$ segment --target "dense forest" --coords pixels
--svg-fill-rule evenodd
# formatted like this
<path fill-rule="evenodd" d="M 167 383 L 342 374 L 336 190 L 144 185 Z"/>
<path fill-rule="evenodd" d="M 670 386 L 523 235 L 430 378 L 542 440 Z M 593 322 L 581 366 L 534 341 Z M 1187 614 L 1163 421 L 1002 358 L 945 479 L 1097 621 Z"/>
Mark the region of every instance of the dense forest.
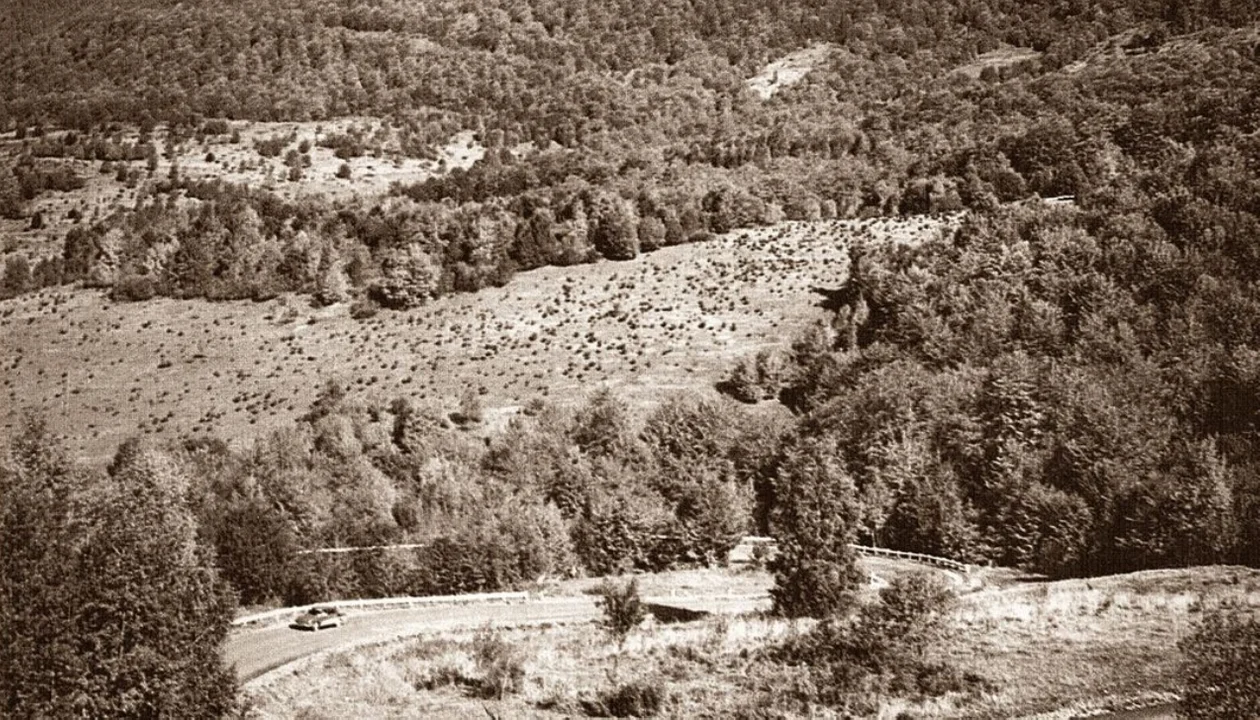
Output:
<path fill-rule="evenodd" d="M 769 10 L 758 4 L 567 4 L 324 3 L 276 2 L 261 14 L 237 4 L 125 4 L 7 47 L 0 89 L 0 125 L 16 128 L 24 149 L 11 168 L 0 167 L 0 213 L 21 217 L 24 199 L 75 187 L 77 179 L 51 161 L 61 157 L 89 158 L 143 186 L 135 206 L 72 228 L 60 256 L 11 256 L 2 291 L 9 295 L 45 285 L 79 281 L 112 288 L 116 297 L 265 297 L 293 289 L 335 302 L 352 291 L 386 307 L 408 307 L 438 294 L 500 284 L 514 272 L 544 265 L 618 259 L 742 226 L 821 217 L 942 212 L 1046 195 L 1086 194 L 1092 186 L 1156 160 L 1163 143 L 1237 149 L 1254 128 L 1255 35 L 1244 28 L 1257 11 L 1247 3 L 795 3 Z M 388 118 L 396 152 L 424 158 L 461 127 L 475 130 L 488 151 L 481 163 L 396 190 L 395 198 L 335 204 L 281 200 L 268 192 L 151 171 L 161 150 L 151 131 L 157 122 L 170 123 L 169 146 L 232 133 L 227 119 L 322 119 L 354 112 Z M 831 58 L 802 81 L 764 102 L 743 82 L 768 60 L 810 43 L 832 43 Z M 1031 48 L 1031 57 L 967 73 L 979 53 L 1010 46 Z M 347 156 L 379 149 L 381 139 L 335 136 L 326 140 Z M 281 139 L 259 153 L 285 156 L 297 178 L 307 149 Z M 138 141 L 123 133 L 138 125 Z"/>
<path fill-rule="evenodd" d="M 207 612 L 223 614 L 220 575 L 244 604 L 520 588 L 540 578 L 717 563 L 745 532 L 779 536 L 787 558 L 774 568 L 783 588 L 809 581 L 792 559 L 813 558 L 815 576 L 847 574 L 844 542 L 857 541 L 1021 568 L 1057 577 L 1212 563 L 1260 563 L 1260 33 L 1260 10 L 1249 0 L 930 1 L 427 2 L 276 0 L 263 13 L 244 3 L 120 3 L 107 13 L 88 9 L 0 50 L 0 122 L 24 142 L 22 155 L 0 170 L 0 213 L 22 217 L 31 198 L 75 186 L 49 159 L 81 157 L 142 174 L 159 123 L 180 141 L 230 133 L 233 120 L 318 120 L 356 113 L 389 118 L 400 149 L 422 158 L 458 129 L 474 129 L 488 151 L 483 161 L 368 201 L 283 200 L 266 191 L 169 175 L 149 178 L 140 202 L 71 229 L 60 254 L 6 259 L 4 294 L 69 282 L 104 288 L 117 299 L 268 297 L 283 291 L 309 292 L 315 302 L 406 309 L 445 293 L 478 290 L 542 265 L 630 259 L 656 248 L 777 220 L 968 212 L 957 232 L 912 246 L 852 245 L 847 284 L 830 292 L 831 319 L 792 340 L 790 350 L 747 358 L 716 384 L 730 397 L 681 396 L 639 412 L 605 391 L 572 408 L 537 404 L 485 444 L 459 430 L 480 420 L 474 397 L 453 418 L 411 404 L 352 401 L 333 383 L 299 423 L 238 450 L 203 436 L 160 447 L 126 445 L 109 471 L 70 467 L 35 430 L 16 442 L 2 470 L 5 533 L 28 532 L 42 508 L 69 503 L 69 481 L 127 500 L 181 532 L 170 547 L 127 535 L 143 552 L 182 553 L 185 587 Z M 744 82 L 769 60 L 813 43 L 833 44 L 828 62 L 764 102 Z M 114 531 L 110 515 L 49 515 L 69 563 L 95 562 L 83 539 Z M 418 550 L 322 556 L 301 550 L 409 542 Z M 1033 51 L 1022 60 L 967 72 L 982 54 L 1012 46 Z M 802 599 L 780 589 L 780 610 L 818 615 Z M 340 138 L 347 154 L 363 152 L 370 139 Z M 0 597 L 9 609 L 21 593 L 55 591 L 22 586 Z M 160 498 L 138 497 L 174 477 Z"/>
<path fill-rule="evenodd" d="M 145 135 L 160 120 L 187 138 L 231 132 L 227 117 L 313 117 L 371 111 L 420 127 L 476 126 L 490 152 L 475 166 L 403 188 L 378 204 L 284 201 L 264 190 L 170 177 L 155 179 L 148 199 L 68 233 L 62 255 L 6 272 L 7 290 L 51 282 L 87 282 L 122 298 L 267 296 L 286 289 L 404 309 L 446 292 L 472 291 L 537 266 L 622 258 L 746 225 L 832 216 L 972 211 L 956 234 L 912 247 L 852 246 L 849 283 L 833 296 L 834 321 L 795 340 L 792 352 L 742 361 L 719 387 L 745 403 L 778 398 L 795 418 L 771 427 L 698 398 L 680 399 L 638 419 L 613 396 L 593 397 L 576 420 L 553 408 L 521 421 L 487 451 L 448 438 L 447 418 L 403 405 L 342 408 L 336 387 L 299 427 L 240 456 L 205 438 L 179 448 L 206 489 L 194 509 L 245 599 L 512 586 L 533 575 L 714 561 L 740 532 L 774 532 L 775 483 L 820 464 L 859 496 L 856 539 L 1061 575 L 1260 558 L 1260 501 L 1256 501 L 1255 253 L 1260 49 L 1250 7 L 1225 3 L 858 4 L 720 5 L 517 4 L 512 7 L 291 2 L 252 14 L 235 5 L 138 5 L 107 22 L 94 16 L 11 47 L 2 115 L 24 135 L 28 154 L 15 166 L 17 200 L 72 181 L 36 169 L 32 155 L 138 161 L 157 152 Z M 446 538 L 450 544 L 402 561 L 422 568 L 455 562 L 435 577 L 350 568 L 346 587 L 308 589 L 286 572 L 237 577 L 230 543 L 248 551 L 248 523 L 222 523 L 223 513 L 247 513 L 282 558 L 296 548 Z M 741 80 L 773 55 L 818 40 L 837 44 L 830 63 L 763 104 Z M 1037 49 L 1034 60 L 968 75 L 956 68 L 1004 42 Z M 489 548 L 518 537 L 493 564 L 459 557 L 454 548 Z M 115 142 L 120 122 L 141 124 L 139 143 Z M 59 135 L 27 130 L 42 123 L 76 129 Z M 1073 195 L 1069 204 L 1024 203 L 1024 199 Z M 290 90 L 306 82 L 326 89 L 328 96 Z M 463 570 L 504 566 L 486 578 Z M 532 153 L 505 151 L 532 139 Z M 68 74 L 32 72 L 53 63 Z"/>

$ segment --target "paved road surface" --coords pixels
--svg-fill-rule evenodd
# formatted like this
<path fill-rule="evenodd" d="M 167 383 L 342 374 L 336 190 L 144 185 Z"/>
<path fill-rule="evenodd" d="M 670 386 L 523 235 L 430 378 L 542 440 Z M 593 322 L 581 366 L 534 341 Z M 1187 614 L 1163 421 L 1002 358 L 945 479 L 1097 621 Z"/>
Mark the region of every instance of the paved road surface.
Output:
<path fill-rule="evenodd" d="M 241 682 L 248 682 L 271 670 L 315 653 L 336 648 L 345 648 L 431 632 L 476 628 L 489 622 L 498 625 L 530 625 L 592 621 L 602 615 L 592 596 L 544 599 L 515 604 L 493 604 L 411 608 L 347 614 L 345 626 L 316 632 L 294 630 L 282 624 L 256 629 L 245 628 L 234 631 L 226 643 L 225 656 L 229 665 L 234 665 Z M 736 613 L 770 607 L 763 595 L 736 598 L 649 598 L 645 600 L 709 612 Z"/>
<path fill-rule="evenodd" d="M 1177 720 L 1178 703 L 1167 703 L 1137 710 L 1122 711 L 1098 717 L 1093 720 Z"/>

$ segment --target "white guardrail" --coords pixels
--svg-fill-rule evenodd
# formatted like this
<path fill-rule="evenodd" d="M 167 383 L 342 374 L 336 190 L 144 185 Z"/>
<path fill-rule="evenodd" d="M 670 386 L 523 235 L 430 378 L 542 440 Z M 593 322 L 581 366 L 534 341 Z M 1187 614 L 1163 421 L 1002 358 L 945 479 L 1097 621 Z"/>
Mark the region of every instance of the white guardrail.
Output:
<path fill-rule="evenodd" d="M 859 555 L 907 560 L 969 574 L 973 569 L 971 565 L 947 558 L 920 553 L 894 550 L 883 548 L 853 544 L 849 545 Z M 740 542 L 740 546 L 764 547 L 772 552 L 777 544 L 775 538 L 762 536 L 746 536 Z"/>
<path fill-rule="evenodd" d="M 440 605 L 454 605 L 525 602 L 530 596 L 525 592 L 498 592 L 492 593 L 414 597 L 400 597 L 373 599 L 346 600 L 316 603 L 300 606 L 282 608 L 244 616 L 234 619 L 231 624 L 236 627 L 273 622 L 279 619 L 301 614 L 316 607 L 334 606 L 340 609 L 365 609 L 378 610 L 399 607 L 410 607 Z"/>
<path fill-rule="evenodd" d="M 297 615 L 316 607 L 331 605 L 343 609 L 368 609 L 377 610 L 398 607 L 526 602 L 530 595 L 525 592 L 498 592 L 477 594 L 406 597 L 334 601 L 283 608 L 247 615 L 234 619 L 231 624 L 236 627 L 273 622 L 281 618 Z M 970 575 L 973 566 L 955 560 L 921 553 L 910 552 L 853 544 L 849 544 L 859 555 L 907 560 L 952 570 Z M 772 549 L 777 543 L 773 537 L 747 536 L 741 540 L 740 545 L 764 546 Z M 380 548 L 341 548 L 320 550 L 315 552 L 346 552 L 369 549 L 396 549 L 400 546 L 380 546 Z"/>
<path fill-rule="evenodd" d="M 874 557 L 882 557 L 909 560 L 969 574 L 972 570 L 972 565 L 946 558 L 919 553 L 892 550 L 874 547 L 857 545 L 850 545 L 859 554 Z"/>

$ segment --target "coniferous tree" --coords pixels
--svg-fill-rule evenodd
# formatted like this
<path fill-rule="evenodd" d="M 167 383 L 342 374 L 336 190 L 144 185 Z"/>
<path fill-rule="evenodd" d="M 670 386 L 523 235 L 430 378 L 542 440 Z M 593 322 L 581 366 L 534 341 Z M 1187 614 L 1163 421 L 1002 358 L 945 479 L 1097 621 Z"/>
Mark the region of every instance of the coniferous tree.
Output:
<path fill-rule="evenodd" d="M 78 684 L 85 713 L 94 717 L 166 717 L 221 718 L 235 708 L 235 679 L 220 655 L 236 603 L 227 585 L 219 577 L 210 551 L 198 543 L 196 524 L 187 507 L 188 476 L 174 459 L 162 451 L 130 440 L 118 452 L 99 498 L 93 498 L 91 527 L 74 567 L 75 576 L 86 583 L 75 596 L 79 603 L 74 621 L 79 653 L 90 658 L 89 671 Z"/>
<path fill-rule="evenodd" d="M 833 450 L 819 443 L 808 443 L 787 452 L 775 485 L 775 505 L 772 511 L 772 531 L 778 542 L 779 553 L 769 564 L 776 580 L 771 592 L 776 612 L 789 617 L 824 617 L 841 612 L 850 606 L 863 579 L 851 546 L 859 519 L 856 487 Z"/>
<path fill-rule="evenodd" d="M 17 178 L 11 167 L 4 165 L 0 165 L 0 217 L 9 218 L 15 218 L 20 217 L 24 209 L 24 205 L 21 187 Z"/>

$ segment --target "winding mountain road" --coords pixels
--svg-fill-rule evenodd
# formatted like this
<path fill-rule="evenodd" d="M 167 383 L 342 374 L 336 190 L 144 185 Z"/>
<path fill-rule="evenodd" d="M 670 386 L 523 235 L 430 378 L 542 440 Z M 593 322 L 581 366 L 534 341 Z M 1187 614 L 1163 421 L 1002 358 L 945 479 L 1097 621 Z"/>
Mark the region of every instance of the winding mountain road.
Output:
<path fill-rule="evenodd" d="M 522 626 L 596 621 L 602 614 L 592 595 L 571 595 L 512 602 L 502 601 L 463 604 L 463 598 L 452 598 L 452 604 L 431 604 L 392 609 L 348 608 L 344 626 L 316 632 L 291 629 L 284 623 L 234 629 L 227 641 L 224 655 L 243 683 L 249 683 L 269 672 L 318 653 L 437 632 L 472 629 L 488 624 L 499 626 Z M 735 614 L 771 608 L 768 575 L 765 584 L 735 589 L 726 584 L 708 589 L 693 586 L 682 593 L 644 598 L 646 603 L 702 613 Z M 955 569 L 967 567 L 950 560 L 917 554 L 854 546 L 863 556 L 859 561 L 870 576 L 871 591 L 887 586 L 887 578 L 906 571 L 937 571 L 960 592 L 975 591 L 979 578 L 961 576 Z M 769 538 L 748 538 L 764 542 Z"/>
<path fill-rule="evenodd" d="M 533 599 L 524 603 L 435 606 L 348 613 L 343 627 L 315 632 L 291 629 L 285 624 L 234 630 L 226 643 L 225 658 L 235 669 L 240 680 L 246 684 L 272 670 L 317 653 L 435 632 L 476 628 L 486 624 L 520 626 L 594 621 L 602 615 L 592 596 Z M 645 598 L 646 602 L 712 613 L 737 613 L 769 608 L 770 602 L 765 594 L 743 596 Z"/>

